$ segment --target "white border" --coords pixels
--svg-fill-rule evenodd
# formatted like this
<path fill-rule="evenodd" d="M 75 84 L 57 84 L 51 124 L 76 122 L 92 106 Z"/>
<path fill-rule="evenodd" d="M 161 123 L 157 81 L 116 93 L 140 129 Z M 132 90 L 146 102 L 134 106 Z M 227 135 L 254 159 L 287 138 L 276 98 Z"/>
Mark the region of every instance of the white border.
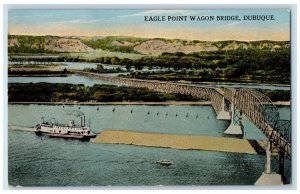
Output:
<path fill-rule="evenodd" d="M 196 9 L 227 9 L 231 8 L 235 9 L 248 8 L 289 8 L 292 10 L 291 27 L 292 68 L 292 111 L 293 145 L 293 152 L 292 167 L 293 171 L 292 178 L 292 186 L 274 187 L 264 187 L 242 186 L 217 186 L 177 187 L 163 187 L 159 188 L 155 187 L 100 187 L 90 188 L 86 187 L 82 188 L 78 187 L 64 188 L 60 188 L 67 192 L 67 189 L 87 189 L 90 193 L 92 189 L 135 189 L 163 189 L 188 190 L 192 193 L 194 189 L 209 190 L 217 189 L 218 190 L 225 190 L 234 189 L 233 193 L 241 189 L 247 189 L 249 193 L 254 189 L 296 189 L 298 180 L 295 171 L 298 170 L 296 163 L 298 157 L 296 153 L 298 146 L 296 140 L 299 135 L 296 130 L 298 117 L 297 113 L 298 107 L 296 102 L 297 98 L 297 76 L 299 69 L 297 66 L 297 44 L 299 44 L 297 40 L 297 24 L 300 20 L 297 20 L 297 7 L 298 1 L 294 0 L 290 1 L 280 1 L 278 5 L 271 4 L 277 2 L 273 0 L 255 0 L 243 2 L 234 0 L 230 0 L 223 4 L 225 2 L 218 0 L 214 0 L 203 2 L 208 4 L 197 4 L 193 1 L 189 0 L 182 1 L 176 0 L 172 0 L 173 5 L 161 4 L 162 3 L 168 3 L 168 0 L 153 0 L 151 5 L 147 4 L 147 2 L 141 2 L 137 0 L 129 0 L 125 2 L 132 5 L 120 5 L 122 2 L 115 0 L 111 0 L 101 5 L 93 5 L 99 2 L 98 1 L 92 0 L 86 0 L 82 2 L 71 2 L 73 3 L 80 4 L 84 3 L 86 5 L 69 5 L 67 0 L 44 0 L 43 2 L 36 0 L 26 1 L 26 2 L 14 0 L 4 0 L 2 4 L 15 4 L 13 5 L 6 5 L 0 8 L 1 14 L 4 18 L 1 22 L 3 27 L 1 33 L 1 48 L 3 48 L 3 52 L 1 52 L 2 64 L 6 64 L 7 60 L 7 26 L 2 24 L 7 24 L 6 18 L 7 9 L 14 8 L 34 8 L 38 9 L 42 8 L 51 9 L 57 8 L 78 9 L 96 9 L 108 9 L 112 8 L 117 9 Z M 0 85 L 4 95 L 0 95 L 1 111 L 3 115 L 0 119 L 1 124 L 3 127 L 3 136 L 0 135 L 1 137 L 3 149 L 1 149 L 3 158 L 3 164 L 1 164 L 3 175 L 0 179 L 3 189 L 12 189 L 7 186 L 7 107 L 7 67 L 0 64 L 1 78 Z M 46 189 L 50 192 L 54 188 L 43 188 L 41 189 Z M 31 193 L 30 188 L 22 188 Z M 228 3 L 245 4 L 243 5 L 233 5 Z M 43 3 L 38 5 L 30 5 L 28 4 Z M 285 3 L 292 3 L 296 5 L 288 5 Z M 21 5 L 17 5 L 17 3 L 25 3 Z M 50 3 L 61 4 L 59 5 L 55 5 Z M 39 190 L 34 192 L 40 192 Z M 189 3 L 192 5 L 187 5 Z"/>

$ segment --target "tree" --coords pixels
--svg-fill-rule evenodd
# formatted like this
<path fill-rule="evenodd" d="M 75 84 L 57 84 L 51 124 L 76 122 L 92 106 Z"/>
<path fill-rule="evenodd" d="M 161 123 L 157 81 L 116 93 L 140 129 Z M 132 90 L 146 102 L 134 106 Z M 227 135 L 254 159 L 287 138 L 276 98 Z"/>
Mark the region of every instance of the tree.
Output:
<path fill-rule="evenodd" d="M 121 60 L 117 57 L 113 57 L 110 59 L 110 63 L 114 65 L 118 65 L 120 61 Z"/>
<path fill-rule="evenodd" d="M 126 68 L 128 72 L 129 70 L 130 72 L 131 66 L 130 64 L 126 64 Z"/>
<path fill-rule="evenodd" d="M 184 68 L 179 72 L 182 72 L 180 73 L 184 75 L 187 74 L 187 70 L 188 69 Z"/>
<path fill-rule="evenodd" d="M 64 67 L 63 73 L 66 74 L 68 73 L 68 70 L 65 68 Z"/>
<path fill-rule="evenodd" d="M 103 70 L 103 68 L 104 70 L 103 65 L 98 64 L 96 70 L 99 71 Z"/>

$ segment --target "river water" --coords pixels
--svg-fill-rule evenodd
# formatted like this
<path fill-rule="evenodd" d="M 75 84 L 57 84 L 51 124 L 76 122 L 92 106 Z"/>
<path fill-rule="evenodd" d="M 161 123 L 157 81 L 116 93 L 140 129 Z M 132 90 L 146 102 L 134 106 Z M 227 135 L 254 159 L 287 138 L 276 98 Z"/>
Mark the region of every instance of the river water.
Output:
<path fill-rule="evenodd" d="M 101 80 L 96 78 L 83 76 L 79 75 L 70 75 L 66 77 L 8 77 L 8 83 L 38 83 L 42 82 L 49 83 L 58 83 L 77 84 L 83 84 L 87 86 L 92 86 L 95 84 L 114 85 L 119 85 L 113 83 Z"/>
<path fill-rule="evenodd" d="M 103 81 L 96 78 L 89 77 L 78 75 L 70 75 L 66 77 L 8 77 L 8 83 L 31 83 L 29 82 L 36 83 L 40 82 L 53 83 L 62 83 L 79 84 L 83 84 L 87 86 L 91 86 L 95 84 L 99 84 L 116 85 L 116 84 L 109 82 Z M 238 88 L 249 88 L 258 89 L 279 90 L 290 90 L 290 87 L 286 86 L 282 86 L 262 85 L 248 85 L 238 84 L 230 85 L 222 84 L 212 85 L 215 87 Z M 121 74 L 127 74 L 125 73 L 114 73 L 110 74 L 106 74 L 104 75 L 111 76 L 117 76 Z M 206 84 L 204 84 L 194 84 L 192 85 L 202 86 Z"/>
<path fill-rule="evenodd" d="M 78 62 L 52 62 L 52 64 L 62 65 L 60 66 L 55 67 L 61 70 L 66 69 L 78 69 L 82 70 L 86 68 L 96 68 L 97 66 L 98 65 L 94 63 Z M 11 62 L 9 62 L 9 66 L 13 67 L 14 66 L 21 66 L 22 64 L 15 64 Z M 22 63 L 25 65 L 29 65 L 29 64 L 31 65 L 36 63 L 32 62 L 28 61 L 30 62 L 26 62 Z M 48 64 L 44 64 L 42 65 L 46 65 Z"/>
<path fill-rule="evenodd" d="M 264 169 L 265 155 L 255 155 L 192 150 L 181 150 L 166 148 L 157 148 L 117 144 L 97 144 L 90 142 L 36 136 L 31 130 L 34 125 L 41 122 L 42 116 L 49 120 L 53 118 L 60 123 L 65 123 L 70 119 L 75 119 L 76 123 L 80 122 L 79 116 L 84 114 L 93 132 L 98 134 L 107 129 L 129 130 L 147 132 L 191 135 L 222 136 L 230 122 L 218 120 L 211 106 L 148 106 L 138 105 L 108 106 L 17 105 L 8 105 L 8 178 L 9 184 L 15 186 L 19 185 L 24 186 L 144 186 L 166 185 L 170 186 L 181 185 L 253 185 L 260 176 Z M 8 77 L 8 83 L 36 83 L 41 82 L 83 84 L 89 86 L 96 84 L 113 84 L 98 79 L 76 75 L 64 77 Z M 245 127 L 245 138 L 250 139 L 263 140 L 267 138 L 244 116 L 243 123 Z M 290 107 L 279 107 L 280 118 L 290 120 Z M 86 67 L 93 68 L 95 64 L 76 63 L 66 64 L 68 68 L 78 68 L 82 69 Z M 153 162 L 163 159 L 171 160 L 175 163 L 170 166 L 161 166 Z M 291 174 L 291 166 L 290 161 L 286 160 L 285 174 L 289 183 Z M 286 90 L 290 87 L 260 86 L 254 88 Z M 277 170 L 277 161 L 273 159 L 273 168 Z M 233 85 L 237 88 L 241 85 Z"/>
<path fill-rule="evenodd" d="M 8 172 L 10 185 L 35 186 L 103 186 L 111 185 L 118 186 L 177 185 L 253 185 L 260 176 L 264 169 L 264 155 L 255 155 L 217 152 L 193 150 L 181 150 L 166 148 L 156 148 L 117 144 L 97 144 L 90 142 L 36 136 L 31 130 L 33 126 L 41 121 L 41 115 L 48 119 L 54 118 L 61 123 L 65 123 L 70 119 L 74 119 L 77 124 L 80 120 L 79 116 L 84 114 L 93 132 L 98 133 L 106 129 L 113 129 L 176 134 L 223 136 L 223 132 L 229 126 L 229 121 L 216 120 L 216 116 L 211 106 L 145 106 L 141 105 L 105 106 L 90 106 L 34 105 L 8 105 Z M 247 132 L 245 138 L 252 139 L 265 139 L 264 135 L 252 124 L 246 118 L 242 118 Z M 161 166 L 153 162 L 162 159 L 172 160 L 174 164 L 170 166 Z M 281 117 L 290 118 L 288 106 L 280 108 Z M 289 181 L 290 171 L 290 162 L 286 161 L 286 175 Z M 275 169 L 277 161 L 273 160 Z"/>
<path fill-rule="evenodd" d="M 63 83 L 84 84 L 88 86 L 92 86 L 94 84 L 109 84 L 114 85 L 114 84 L 107 82 L 102 81 L 98 79 L 92 78 L 76 75 L 72 75 L 65 77 L 9 77 L 8 80 L 9 83 L 31 83 L 29 82 L 35 83 L 39 82 L 54 83 Z M 211 85 L 216 87 L 235 88 L 249 88 L 258 89 L 279 90 L 290 90 L 289 86 L 272 85 L 264 84 L 252 84 L 254 85 L 248 84 L 227 84 L 219 83 Z M 62 70 L 66 68 L 67 69 L 77 69 L 82 70 L 86 68 L 97 68 L 97 63 L 75 62 L 56 62 L 53 64 L 62 64 L 62 66 L 58 66 L 57 68 Z M 125 71 L 127 69 L 123 66 L 113 65 L 101 64 L 104 69 L 113 69 L 120 68 Z M 169 68 L 155 68 L 151 70 L 144 68 L 143 70 L 139 70 L 145 72 L 167 71 Z M 104 74 L 110 76 L 117 76 L 122 74 L 125 75 L 129 73 L 112 73 L 110 74 Z M 208 84 L 196 83 L 192 85 L 204 86 Z M 15 65 L 10 65 L 13 66 Z M 137 70 L 132 70 L 135 71 Z"/>

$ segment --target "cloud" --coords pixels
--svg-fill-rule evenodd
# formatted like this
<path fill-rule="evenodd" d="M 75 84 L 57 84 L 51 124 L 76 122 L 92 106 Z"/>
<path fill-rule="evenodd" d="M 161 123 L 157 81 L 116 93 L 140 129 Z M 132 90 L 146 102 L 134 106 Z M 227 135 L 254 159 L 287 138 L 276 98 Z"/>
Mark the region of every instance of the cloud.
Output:
<path fill-rule="evenodd" d="M 188 10 L 148 10 L 137 13 L 125 15 L 118 16 L 110 18 L 102 19 L 104 18 L 90 20 L 84 19 L 66 20 L 50 22 L 50 23 L 55 24 L 89 24 L 96 23 L 104 21 L 112 20 L 118 18 L 136 17 L 140 16 L 149 15 L 161 15 L 165 14 L 172 15 L 177 14 L 186 15 L 190 14 L 190 11 Z"/>
<path fill-rule="evenodd" d="M 227 27 L 233 27 L 238 26 L 243 23 L 242 22 L 242 21 L 236 21 L 234 22 L 233 22 L 223 25 Z"/>
<path fill-rule="evenodd" d="M 49 23 L 56 24 L 87 24 L 96 23 L 104 21 L 105 20 L 102 18 L 99 19 L 89 20 L 76 19 L 78 20 L 66 20 L 51 22 Z M 106 22 L 108 20 L 106 19 L 105 19 Z"/>
<path fill-rule="evenodd" d="M 116 17 L 120 18 L 135 17 L 147 15 L 167 15 L 165 14 L 172 15 L 176 14 L 185 15 L 190 15 L 192 11 L 190 10 L 145 10 L 147 11 L 143 11 L 138 13 L 125 15 L 118 16 Z"/>
<path fill-rule="evenodd" d="M 48 14 L 43 13 L 37 14 L 31 14 L 25 13 L 28 15 L 16 15 L 14 14 L 18 14 L 18 10 L 12 10 L 14 11 L 9 11 L 9 19 L 13 19 L 28 18 L 51 18 L 60 16 L 64 16 L 65 14 L 66 13 L 62 13 Z"/>

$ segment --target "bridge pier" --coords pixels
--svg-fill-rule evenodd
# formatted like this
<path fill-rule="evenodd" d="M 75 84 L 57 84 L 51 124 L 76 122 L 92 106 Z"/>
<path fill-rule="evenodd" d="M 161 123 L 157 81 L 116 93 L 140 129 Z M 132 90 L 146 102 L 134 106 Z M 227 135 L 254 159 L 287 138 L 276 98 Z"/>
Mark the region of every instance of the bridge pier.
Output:
<path fill-rule="evenodd" d="M 224 134 L 233 135 L 244 136 L 244 128 L 242 122 L 242 112 L 239 113 L 236 109 L 232 101 L 231 103 L 231 122 L 229 126 L 225 131 Z"/>
<path fill-rule="evenodd" d="M 191 86 L 185 84 L 175 83 L 164 81 L 154 81 L 130 78 L 113 77 L 95 73 L 79 71 L 75 71 L 77 74 L 93 76 L 103 80 L 115 83 L 119 85 L 126 85 L 129 87 L 145 87 L 151 90 L 169 93 L 177 93 L 190 95 L 211 101 L 213 108 L 218 113 L 218 118 L 222 118 L 224 114 L 225 114 L 228 119 L 228 113 L 224 113 L 227 108 L 223 97 L 231 103 L 231 120 L 231 124 L 225 132 L 225 134 L 243 134 L 244 129 L 243 128 L 241 116 L 237 116 L 238 111 L 234 111 L 235 107 L 237 108 L 254 124 L 275 144 L 275 146 L 284 151 L 284 153 L 289 159 L 291 156 L 291 129 L 290 131 L 291 124 L 289 120 L 281 120 L 277 108 L 269 98 L 263 94 L 253 89 L 245 89 L 226 88 L 223 90 L 219 88 L 208 87 L 206 86 L 201 87 Z M 284 163 L 283 156 L 281 159 L 281 169 Z M 222 106 L 222 101 L 223 103 L 223 109 Z"/>
<path fill-rule="evenodd" d="M 284 175 L 284 162 L 285 156 L 284 158 L 285 155 L 283 151 L 281 149 L 279 152 L 278 158 L 279 156 L 279 173 L 282 177 L 283 179 Z"/>
<path fill-rule="evenodd" d="M 266 185 L 283 185 L 282 176 L 279 174 L 275 172 L 272 172 L 271 165 L 271 142 L 269 141 L 267 142 L 266 151 L 265 169 L 265 170 L 260 177 L 255 183 L 255 185 L 261 186 Z"/>
<path fill-rule="evenodd" d="M 225 97 L 223 95 L 222 100 L 222 108 L 220 112 L 218 113 L 217 118 L 217 119 L 222 120 L 231 120 L 231 117 L 230 112 L 225 110 L 226 105 L 225 101 Z"/>

